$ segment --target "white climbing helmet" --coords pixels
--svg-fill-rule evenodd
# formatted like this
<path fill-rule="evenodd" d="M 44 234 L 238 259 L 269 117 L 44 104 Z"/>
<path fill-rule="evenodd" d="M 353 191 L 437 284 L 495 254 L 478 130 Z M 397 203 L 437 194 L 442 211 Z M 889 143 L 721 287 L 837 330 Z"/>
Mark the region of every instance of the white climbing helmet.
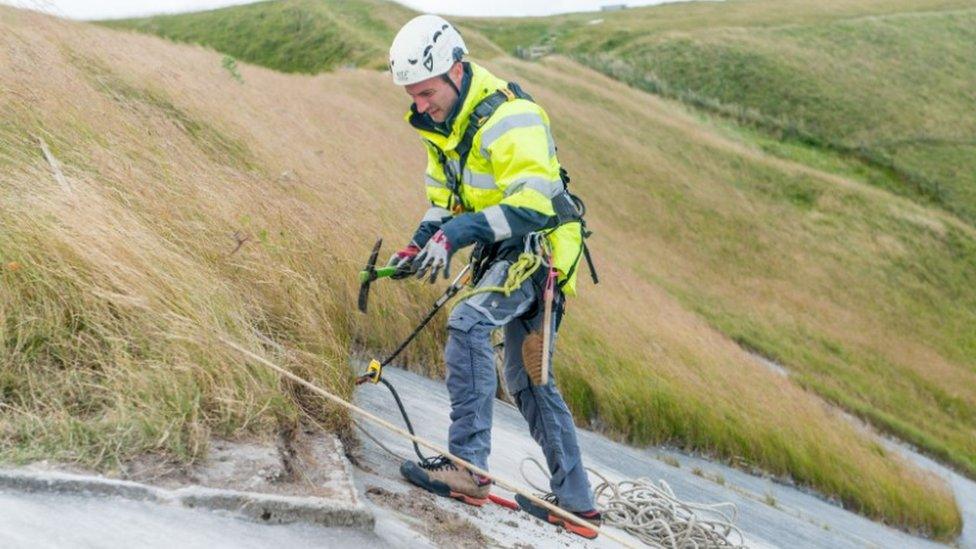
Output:
<path fill-rule="evenodd" d="M 455 62 L 460 61 L 468 51 L 459 32 L 443 18 L 435 15 L 420 15 L 405 24 L 395 37 L 390 49 L 390 68 L 395 84 L 402 86 L 413 84 L 448 72 Z"/>

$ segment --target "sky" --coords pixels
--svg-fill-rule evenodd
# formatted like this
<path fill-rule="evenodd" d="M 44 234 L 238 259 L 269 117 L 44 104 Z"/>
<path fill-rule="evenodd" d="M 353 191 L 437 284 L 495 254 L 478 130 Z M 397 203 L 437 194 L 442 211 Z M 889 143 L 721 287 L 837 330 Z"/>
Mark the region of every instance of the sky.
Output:
<path fill-rule="evenodd" d="M 140 16 L 161 13 L 174 13 L 205 10 L 224 6 L 249 3 L 254 0 L 0 0 L 0 4 L 5 4 L 41 10 L 60 16 L 76 19 L 104 19 Z M 597 11 L 603 4 L 625 4 L 629 6 L 648 5 L 662 3 L 667 0 L 481 0 L 477 1 L 441 0 L 396 0 L 400 3 L 419 11 L 451 15 L 484 16 L 515 16 L 538 15 L 583 11 Z"/>

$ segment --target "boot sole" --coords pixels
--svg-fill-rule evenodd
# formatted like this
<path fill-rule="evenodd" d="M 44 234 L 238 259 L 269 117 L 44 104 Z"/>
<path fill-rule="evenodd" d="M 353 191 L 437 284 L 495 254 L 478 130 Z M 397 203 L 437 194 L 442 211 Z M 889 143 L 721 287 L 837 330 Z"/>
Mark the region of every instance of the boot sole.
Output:
<path fill-rule="evenodd" d="M 599 535 L 596 531 L 587 527 L 573 523 L 553 514 L 548 514 L 547 521 L 551 524 L 558 526 L 561 526 L 571 533 L 575 534 L 587 539 L 594 539 Z"/>
<path fill-rule="evenodd" d="M 447 484 L 439 481 L 431 481 L 425 471 L 413 462 L 404 462 L 400 468 L 401 474 L 409 481 L 413 484 L 439 496 L 455 499 L 469 505 L 480 507 L 488 503 L 489 497 L 479 498 L 451 490 Z"/>
<path fill-rule="evenodd" d="M 480 507 L 484 505 L 489 502 L 489 498 L 477 498 L 463 494 L 458 492 L 450 491 L 449 497 L 455 499 L 472 506 Z"/>
<path fill-rule="evenodd" d="M 588 539 L 594 539 L 598 536 L 598 532 L 590 528 L 576 524 L 556 515 L 550 513 L 548 509 L 537 505 L 518 494 L 515 497 L 516 502 L 521 506 L 522 510 L 539 519 L 553 525 L 562 527 L 572 533 Z"/>

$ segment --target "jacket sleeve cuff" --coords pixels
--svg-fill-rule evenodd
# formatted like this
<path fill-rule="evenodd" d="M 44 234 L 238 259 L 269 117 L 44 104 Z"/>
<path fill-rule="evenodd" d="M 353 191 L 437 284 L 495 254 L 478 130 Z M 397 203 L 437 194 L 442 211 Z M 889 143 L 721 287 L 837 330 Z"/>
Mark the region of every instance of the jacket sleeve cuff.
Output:
<path fill-rule="evenodd" d="M 452 218 L 451 220 L 441 225 L 440 229 L 446 236 L 451 246 L 451 251 L 455 252 L 475 242 L 484 241 L 485 236 L 484 232 L 487 225 L 481 213 L 469 213 Z"/>
<path fill-rule="evenodd" d="M 447 209 L 436 206 L 431 206 L 425 214 L 412 238 L 412 242 L 422 248 L 433 235 L 441 226 L 445 220 L 450 219 L 451 213 Z"/>
<path fill-rule="evenodd" d="M 411 240 L 413 244 L 417 245 L 419 248 L 423 248 L 424 246 L 433 235 L 441 226 L 441 222 L 421 222 L 414 234 Z"/>
<path fill-rule="evenodd" d="M 497 205 L 486 208 L 480 212 L 458 216 L 443 224 L 440 228 L 448 238 L 453 251 L 477 242 L 489 244 L 515 237 L 520 237 L 551 225 L 554 218 L 527 208 L 515 207 L 507 205 Z"/>

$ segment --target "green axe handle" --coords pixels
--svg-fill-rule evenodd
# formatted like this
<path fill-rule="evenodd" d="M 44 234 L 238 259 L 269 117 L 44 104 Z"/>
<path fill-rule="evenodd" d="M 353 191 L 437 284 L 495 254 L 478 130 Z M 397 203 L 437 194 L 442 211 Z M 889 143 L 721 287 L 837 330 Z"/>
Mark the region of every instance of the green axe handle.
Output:
<path fill-rule="evenodd" d="M 390 266 L 376 269 L 371 272 L 367 270 L 359 271 L 359 277 L 360 283 L 363 283 L 382 278 L 388 277 L 392 275 L 396 272 L 396 267 Z"/>

